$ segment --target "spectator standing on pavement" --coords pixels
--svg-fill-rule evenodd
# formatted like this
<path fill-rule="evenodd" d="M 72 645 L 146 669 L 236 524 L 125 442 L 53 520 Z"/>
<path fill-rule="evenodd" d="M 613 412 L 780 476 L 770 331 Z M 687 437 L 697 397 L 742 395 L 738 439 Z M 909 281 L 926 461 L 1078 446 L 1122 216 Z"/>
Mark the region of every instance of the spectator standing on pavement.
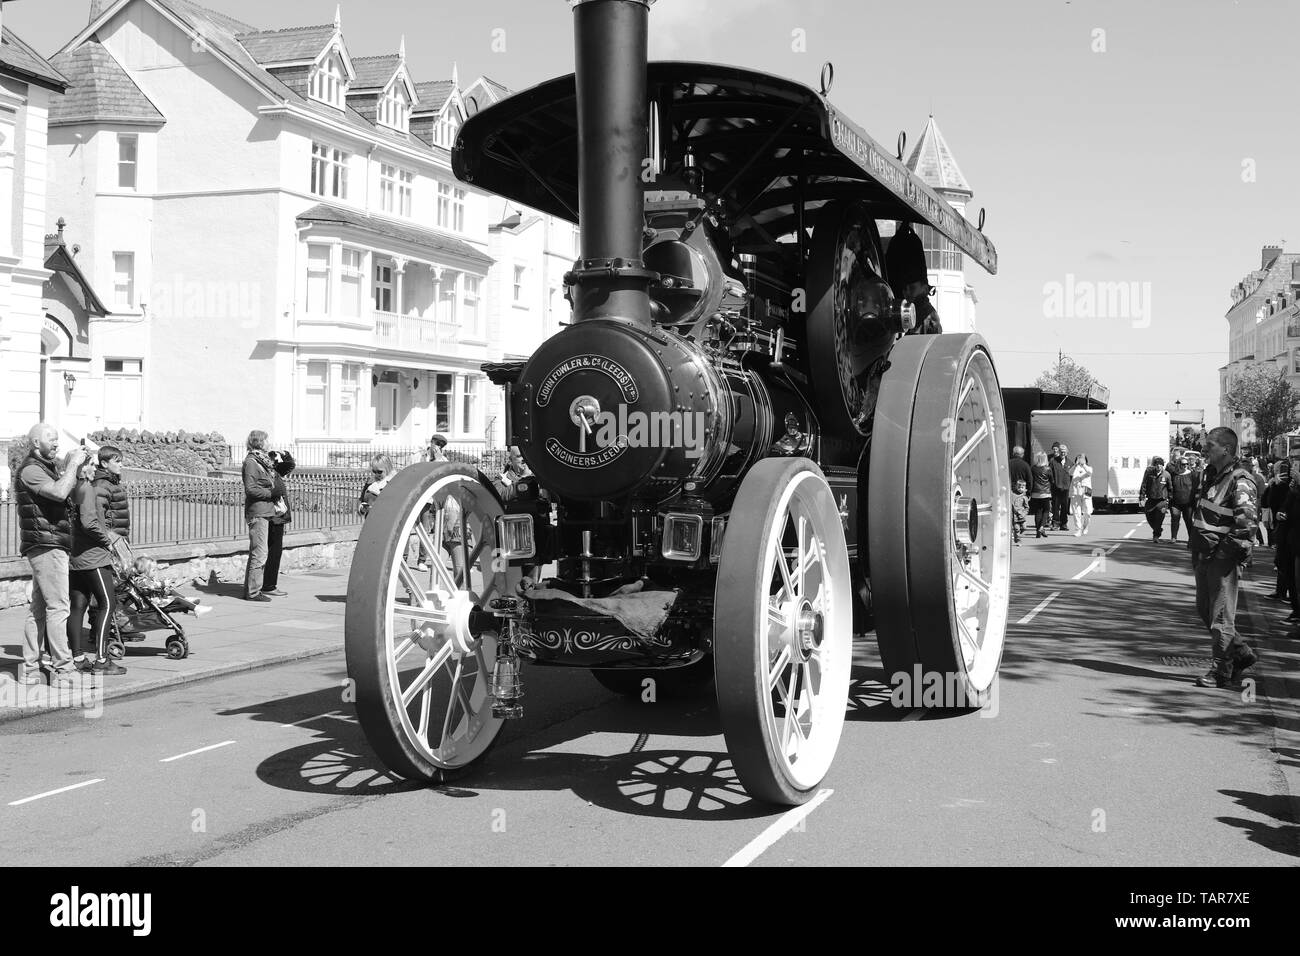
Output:
<path fill-rule="evenodd" d="M 1292 476 L 1276 533 L 1279 537 L 1278 554 L 1285 550 L 1291 559 L 1291 568 L 1287 582 L 1290 588 L 1291 613 L 1287 619 L 1288 623 L 1300 621 L 1300 516 L 1295 521 L 1291 519 L 1291 514 L 1300 515 L 1300 468 L 1292 467 L 1291 472 Z"/>
<path fill-rule="evenodd" d="M 1237 458 L 1238 437 L 1231 428 L 1217 427 L 1209 431 L 1205 445 L 1207 460 L 1191 527 L 1191 545 L 1198 614 L 1212 636 L 1212 667 L 1194 683 L 1201 687 L 1224 687 L 1237 682 L 1242 672 L 1257 662 L 1257 655 L 1236 631 L 1235 619 L 1240 571 L 1252 550 L 1257 519 L 1257 488 L 1252 477 Z"/>
<path fill-rule="evenodd" d="M 1012 482 L 1012 496 L 1011 501 L 1012 509 L 1013 535 L 1014 545 L 1018 547 L 1025 529 L 1030 505 L 1027 491 L 1028 487 L 1023 478 Z"/>
<path fill-rule="evenodd" d="M 1070 512 L 1074 519 L 1075 529 L 1075 536 L 1080 536 L 1089 532 L 1092 509 L 1092 492 L 1093 470 L 1088 461 L 1086 454 L 1080 453 L 1075 459 L 1071 474 L 1072 478 L 1070 490 Z"/>
<path fill-rule="evenodd" d="M 1024 457 L 1025 452 L 1023 446 L 1016 446 L 1012 448 L 1009 466 L 1009 478 L 1010 486 L 1014 489 L 1017 481 L 1024 481 L 1026 489 L 1031 488 L 1033 479 L 1031 467 Z"/>
<path fill-rule="evenodd" d="M 368 516 L 371 505 L 384 489 L 391 478 L 394 471 L 391 458 L 384 454 L 377 454 L 371 459 L 370 466 L 371 479 L 363 488 L 358 500 L 357 513 L 364 518 Z"/>
<path fill-rule="evenodd" d="M 532 472 L 524 461 L 517 446 L 510 446 L 507 455 L 507 461 L 498 478 L 494 483 L 503 501 L 508 501 L 514 498 L 516 494 L 516 483 L 519 479 L 530 476 Z"/>
<path fill-rule="evenodd" d="M 1072 480 L 1072 468 L 1068 459 L 1069 449 L 1065 443 L 1055 445 L 1056 453 L 1049 463 L 1051 478 L 1052 524 L 1054 530 L 1068 531 L 1068 516 L 1070 488 Z"/>
<path fill-rule="evenodd" d="M 1145 473 L 1139 492 L 1139 504 L 1143 509 L 1153 534 L 1153 541 L 1158 543 L 1161 539 L 1165 515 L 1169 507 L 1170 490 L 1168 473 L 1165 469 L 1163 457 L 1155 456 Z"/>
<path fill-rule="evenodd" d="M 245 517 L 249 532 L 250 546 L 246 570 L 243 596 L 246 601 L 270 602 L 271 598 L 263 592 L 265 568 L 268 556 L 270 519 L 277 515 L 275 485 L 276 474 L 272 460 L 266 450 L 267 432 L 253 429 L 247 439 L 248 452 L 242 466 L 242 476 L 245 493 Z"/>
<path fill-rule="evenodd" d="M 122 465 L 120 450 L 106 444 L 100 448 L 92 480 L 81 480 L 74 488 L 71 501 L 70 611 L 68 630 L 75 629 L 75 644 L 80 651 L 82 621 L 93 599 L 94 607 L 90 614 L 91 638 L 77 669 L 98 674 L 120 675 L 128 671 L 107 657 L 109 631 L 116 611 L 116 578 L 113 565 L 115 556 L 123 568 L 129 569 L 132 562 L 126 543 L 130 522 L 126 495 L 120 484 Z"/>
<path fill-rule="evenodd" d="M 273 472 L 276 514 L 268 520 L 267 557 L 263 575 L 263 593 L 276 597 L 286 597 L 288 593 L 278 587 L 278 582 L 286 525 L 292 521 L 287 485 L 284 480 L 296 467 L 296 462 L 290 452 L 270 452 Z"/>
<path fill-rule="evenodd" d="M 74 448 L 67 458 L 66 471 L 61 472 L 57 463 L 59 437 L 56 428 L 42 422 L 31 429 L 28 436 L 34 445 L 19 466 L 15 489 L 20 525 L 20 554 L 27 560 L 32 576 L 32 594 L 24 626 L 24 658 L 19 677 L 21 683 L 30 685 L 43 683 L 40 673 L 41 647 L 48 645 L 51 659 L 52 683 L 63 683 L 73 680 L 74 670 L 66 632 L 69 609 L 69 563 L 71 547 L 71 530 L 67 501 L 77 480 L 77 470 L 85 460 L 86 454 L 83 448 Z"/>
<path fill-rule="evenodd" d="M 1169 466 L 1173 469 L 1169 477 L 1169 508 L 1171 532 L 1171 541 L 1177 541 L 1181 521 L 1186 525 L 1189 538 L 1191 534 L 1192 520 L 1192 510 L 1199 487 L 1200 472 L 1192 470 L 1185 456 L 1177 453 Z"/>
<path fill-rule="evenodd" d="M 1266 490 L 1266 498 L 1263 509 L 1269 512 L 1272 522 L 1270 537 L 1274 547 L 1275 589 L 1267 598 L 1280 601 L 1290 600 L 1294 609 L 1300 606 L 1294 593 L 1295 587 L 1293 559 L 1294 555 L 1290 543 L 1288 511 L 1289 500 L 1292 496 L 1290 463 L 1284 460 L 1278 463 L 1278 478 L 1271 482 Z"/>
<path fill-rule="evenodd" d="M 1050 523 L 1050 509 L 1052 501 L 1051 471 L 1049 466 L 1048 457 L 1045 453 L 1039 452 L 1031 469 L 1032 481 L 1030 488 L 1030 509 L 1035 521 L 1036 538 L 1048 537 L 1044 525 Z"/>

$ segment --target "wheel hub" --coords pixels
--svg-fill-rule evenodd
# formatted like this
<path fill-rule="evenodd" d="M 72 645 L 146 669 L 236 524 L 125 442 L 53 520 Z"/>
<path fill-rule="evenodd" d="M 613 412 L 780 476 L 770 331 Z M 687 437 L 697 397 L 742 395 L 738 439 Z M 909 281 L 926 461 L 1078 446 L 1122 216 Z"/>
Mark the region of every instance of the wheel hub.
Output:
<path fill-rule="evenodd" d="M 824 618 L 821 612 L 815 610 L 806 599 L 801 605 L 796 618 L 795 641 L 795 648 L 801 660 L 807 661 L 822 644 L 824 637 Z"/>
<path fill-rule="evenodd" d="M 958 488 L 957 496 L 954 504 L 954 534 L 958 544 L 968 548 L 978 540 L 980 521 L 979 509 L 977 499 L 969 497 L 962 497 Z"/>
<path fill-rule="evenodd" d="M 469 591 L 460 590 L 453 592 L 434 590 L 426 594 L 447 617 L 447 624 L 437 624 L 426 621 L 420 623 L 418 642 L 430 656 L 445 643 L 451 644 L 453 658 L 460 658 L 473 653 L 478 641 L 470 627 L 471 619 L 477 608 L 473 595 Z"/>

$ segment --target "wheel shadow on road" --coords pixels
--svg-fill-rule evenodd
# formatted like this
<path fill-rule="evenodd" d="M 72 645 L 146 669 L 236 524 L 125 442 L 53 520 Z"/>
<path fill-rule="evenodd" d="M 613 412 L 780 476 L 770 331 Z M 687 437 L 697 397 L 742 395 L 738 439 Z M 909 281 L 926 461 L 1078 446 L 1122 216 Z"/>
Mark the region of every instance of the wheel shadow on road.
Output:
<path fill-rule="evenodd" d="M 722 731 L 710 684 L 700 697 L 643 704 L 638 700 L 606 695 L 599 703 L 538 729 L 509 724 L 484 762 L 446 786 L 427 786 L 391 775 L 371 749 L 349 704 L 340 704 L 339 690 L 332 688 L 220 712 L 220 716 L 240 716 L 309 729 L 317 739 L 274 754 L 257 766 L 257 777 L 267 785 L 292 791 L 345 796 L 373 796 L 422 790 L 448 798 L 475 798 L 483 791 L 570 791 L 594 805 L 632 815 L 699 820 L 750 819 L 784 811 L 752 800 L 742 788 L 725 750 L 688 747 L 647 750 L 650 736 L 716 738 Z M 592 753 L 573 749 L 591 739 L 608 745 L 610 733 L 635 737 L 626 752 Z M 315 719 L 301 720 L 301 713 L 320 714 Z"/>
<path fill-rule="evenodd" d="M 307 694 L 293 695 L 243 707 L 218 712 L 218 716 L 248 716 L 255 720 L 284 725 L 286 735 L 293 733 L 289 726 L 310 731 L 316 736 L 312 742 L 292 747 L 271 756 L 258 765 L 256 773 L 261 781 L 276 788 L 300 792 L 344 796 L 369 796 L 418 790 L 423 786 L 390 773 L 372 752 L 349 704 L 341 703 L 339 688 L 329 688 Z M 299 716 L 305 712 L 316 717 L 304 719 Z"/>
<path fill-rule="evenodd" d="M 1263 821 L 1229 817 L 1218 817 L 1219 822 L 1240 828 L 1250 841 L 1275 852 L 1300 858 L 1300 826 L 1296 825 L 1300 817 L 1300 797 L 1284 795 L 1268 795 L 1238 790 L 1219 790 L 1220 793 L 1233 799 L 1243 808 L 1260 816 L 1266 816 L 1280 822 L 1275 826 Z"/>

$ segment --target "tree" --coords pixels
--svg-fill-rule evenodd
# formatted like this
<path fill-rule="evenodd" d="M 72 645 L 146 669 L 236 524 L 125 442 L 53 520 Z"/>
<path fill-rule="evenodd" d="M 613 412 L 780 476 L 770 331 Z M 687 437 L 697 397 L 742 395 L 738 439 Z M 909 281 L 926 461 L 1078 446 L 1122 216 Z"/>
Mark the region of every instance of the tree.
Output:
<path fill-rule="evenodd" d="M 1031 387 L 1076 396 L 1087 397 L 1092 387 L 1101 385 L 1089 370 L 1069 357 L 1062 355 L 1054 366 L 1046 370 L 1033 382 Z"/>
<path fill-rule="evenodd" d="M 1274 437 L 1292 431 L 1300 422 L 1300 394 L 1289 381 L 1286 369 L 1270 365 L 1250 366 L 1237 375 L 1227 395 L 1227 404 L 1235 411 L 1254 421 L 1255 439 L 1266 447 Z"/>

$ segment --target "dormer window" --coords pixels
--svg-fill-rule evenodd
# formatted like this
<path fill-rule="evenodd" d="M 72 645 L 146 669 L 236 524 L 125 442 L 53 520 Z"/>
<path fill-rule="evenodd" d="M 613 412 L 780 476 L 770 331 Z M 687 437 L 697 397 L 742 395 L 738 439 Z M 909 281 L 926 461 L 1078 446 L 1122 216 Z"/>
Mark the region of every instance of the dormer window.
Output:
<path fill-rule="evenodd" d="M 378 122 L 383 125 L 402 132 L 407 132 L 409 126 L 410 102 L 403 84 L 396 80 L 384 93 L 378 103 Z"/>
<path fill-rule="evenodd" d="M 435 145 L 449 149 L 453 146 L 460 124 L 460 118 L 454 109 L 449 109 L 439 119 L 434 127 L 433 140 Z"/>
<path fill-rule="evenodd" d="M 309 89 L 311 98 L 340 109 L 344 109 L 344 97 L 346 82 L 342 63 L 337 54 L 331 52 L 326 58 L 315 67 L 311 74 Z"/>

